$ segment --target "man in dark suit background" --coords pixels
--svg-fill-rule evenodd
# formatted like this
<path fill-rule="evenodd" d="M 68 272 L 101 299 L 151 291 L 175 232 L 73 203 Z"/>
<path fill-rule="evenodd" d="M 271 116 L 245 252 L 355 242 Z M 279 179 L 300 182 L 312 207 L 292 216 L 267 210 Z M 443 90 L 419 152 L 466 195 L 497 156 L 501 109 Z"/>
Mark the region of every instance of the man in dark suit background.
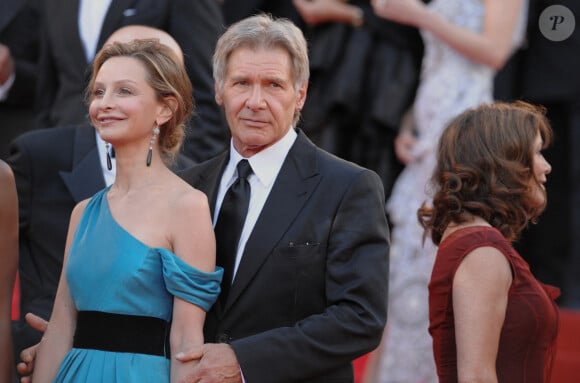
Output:
<path fill-rule="evenodd" d="M 20 314 L 33 313 L 45 319 L 50 317 L 61 271 L 70 216 L 75 205 L 113 182 L 115 174 L 114 157 L 111 170 L 107 169 L 105 145 L 89 123 L 48 129 L 38 129 L 20 136 L 11 144 L 11 154 L 8 161 L 14 171 L 19 200 L 19 242 Z M 114 32 L 107 41 L 129 41 L 135 38 L 156 38 L 173 49 L 183 59 L 179 45 L 165 32 L 146 26 L 126 26 Z M 22 349 L 39 342 L 41 334 L 29 327 L 22 318 L 12 326 L 16 357 Z M 193 166 L 193 161 L 180 154 L 173 165 L 175 171 Z"/>
<path fill-rule="evenodd" d="M 240 159 L 248 159 L 253 171 L 249 179 L 252 191 L 249 210 L 238 245 L 233 281 L 226 299 L 220 299 L 206 315 L 205 342 L 220 342 L 229 344 L 208 344 L 181 357 L 185 360 L 202 357 L 200 363 L 192 370 L 191 381 L 219 381 L 219 376 L 232 376 L 230 382 L 241 382 L 241 375 L 248 382 L 353 382 L 351 361 L 375 348 L 379 344 L 386 317 L 389 242 L 382 183 L 376 173 L 340 159 L 316 147 L 301 131 L 294 128 L 305 100 L 309 73 L 306 43 L 300 30 L 289 22 L 273 21 L 268 16 L 255 16 L 233 25 L 219 40 L 214 57 L 214 78 L 216 82 L 216 100 L 224 109 L 233 138 L 228 152 L 182 173 L 184 179 L 207 194 L 214 214 L 214 222 L 219 225 L 219 210 L 228 186 L 236 177 L 235 166 Z M 219 248 L 220 237 L 216 229 L 216 239 Z"/>
<path fill-rule="evenodd" d="M 38 0 L 0 0 L 0 159 L 6 159 L 8 155 L 8 148 L 10 141 L 18 135 L 32 129 L 34 125 L 34 101 L 37 76 L 37 63 L 39 52 L 39 42 L 40 38 L 38 26 L 40 19 L 40 5 Z"/>
<path fill-rule="evenodd" d="M 196 110 L 182 152 L 196 162 L 207 159 L 224 150 L 227 140 L 227 130 L 220 109 L 215 105 L 211 72 L 211 56 L 218 37 L 223 31 L 223 19 L 220 7 L 216 0 L 117 0 L 103 1 L 81 0 L 46 0 L 43 12 L 44 21 L 38 92 L 38 127 L 43 128 L 73 124 L 85 123 L 87 111 L 81 96 L 89 73 L 87 69 L 94 55 L 102 46 L 112 32 L 125 25 L 146 25 L 166 31 L 175 38 L 184 51 L 185 64 L 194 88 L 193 96 L 196 103 Z"/>

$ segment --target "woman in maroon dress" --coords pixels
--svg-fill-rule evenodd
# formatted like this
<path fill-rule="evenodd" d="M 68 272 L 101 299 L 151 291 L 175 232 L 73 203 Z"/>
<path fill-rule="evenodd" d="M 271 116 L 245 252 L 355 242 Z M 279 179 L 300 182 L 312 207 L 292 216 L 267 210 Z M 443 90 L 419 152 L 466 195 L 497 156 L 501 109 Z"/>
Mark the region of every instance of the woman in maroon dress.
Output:
<path fill-rule="evenodd" d="M 418 213 L 421 224 L 439 247 L 429 287 L 430 333 L 433 339 L 433 349 L 440 382 L 549 382 L 558 328 L 558 311 L 554 299 L 560 294 L 557 288 L 544 285 L 534 278 L 527 264 L 511 245 L 529 223 L 535 221 L 546 206 L 545 181 L 552 168 L 540 151 L 550 143 L 552 132 L 543 111 L 529 104 L 519 102 L 512 104 L 501 103 L 487 104 L 466 111 L 451 121 L 440 139 L 437 163 L 432 179 L 435 189 L 433 206 L 423 206 Z"/>

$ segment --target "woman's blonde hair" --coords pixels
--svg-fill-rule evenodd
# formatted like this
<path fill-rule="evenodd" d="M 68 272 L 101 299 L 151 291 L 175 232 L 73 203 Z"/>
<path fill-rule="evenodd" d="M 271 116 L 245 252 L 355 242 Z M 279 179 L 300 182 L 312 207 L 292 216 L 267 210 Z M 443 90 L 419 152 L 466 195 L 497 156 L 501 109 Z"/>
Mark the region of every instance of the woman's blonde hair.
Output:
<path fill-rule="evenodd" d="M 158 100 L 162 102 L 168 97 L 173 97 L 177 102 L 175 107 L 171 107 L 172 117 L 160 127 L 158 141 L 161 154 L 166 163 L 171 163 L 179 150 L 185 137 L 186 124 L 190 117 L 194 106 L 192 95 L 192 85 L 184 66 L 174 52 L 168 47 L 160 43 L 158 39 L 136 39 L 127 43 L 115 42 L 105 45 L 94 59 L 91 78 L 85 93 L 85 98 L 89 103 L 92 99 L 92 91 L 97 74 L 104 63 L 109 59 L 115 57 L 130 57 L 136 59 L 144 65 L 147 73 L 147 82 L 154 90 Z"/>

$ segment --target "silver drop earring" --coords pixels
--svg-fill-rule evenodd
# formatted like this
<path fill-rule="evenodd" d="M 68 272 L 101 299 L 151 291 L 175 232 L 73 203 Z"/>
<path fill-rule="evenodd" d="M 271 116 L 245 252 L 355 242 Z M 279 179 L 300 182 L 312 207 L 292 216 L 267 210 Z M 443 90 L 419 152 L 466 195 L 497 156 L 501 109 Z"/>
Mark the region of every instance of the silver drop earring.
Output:
<path fill-rule="evenodd" d="M 107 167 L 109 171 L 112 170 L 112 162 L 110 152 L 110 143 L 106 142 L 106 159 Z"/>
<path fill-rule="evenodd" d="M 160 132 L 159 128 L 156 124 L 156 126 L 153 130 L 153 131 L 148 151 L 146 163 L 147 167 L 149 167 L 151 163 L 152 158 L 153 146 Z"/>

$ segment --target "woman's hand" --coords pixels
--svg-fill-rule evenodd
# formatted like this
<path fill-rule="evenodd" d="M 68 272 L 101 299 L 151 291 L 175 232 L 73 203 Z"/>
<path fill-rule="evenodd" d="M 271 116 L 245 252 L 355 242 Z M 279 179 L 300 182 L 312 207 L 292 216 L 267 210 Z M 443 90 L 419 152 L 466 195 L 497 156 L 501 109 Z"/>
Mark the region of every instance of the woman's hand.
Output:
<path fill-rule="evenodd" d="M 34 367 L 34 363 L 38 349 L 39 344 L 37 344 L 23 350 L 20 355 L 21 361 L 17 366 L 18 373 L 22 376 L 21 383 L 27 383 L 31 382 L 31 377 Z M 31 313 L 26 313 L 25 318 L 26 322 L 33 328 L 43 333 L 47 330 L 48 322 L 42 318 L 36 315 Z"/>
<path fill-rule="evenodd" d="M 397 157 L 400 162 L 406 165 L 414 160 L 413 150 L 416 144 L 417 140 L 411 132 L 407 130 L 402 130 L 396 138 L 394 142 L 395 153 Z"/>
<path fill-rule="evenodd" d="M 360 25 L 362 22 L 362 11 L 358 7 L 348 4 L 346 0 L 293 0 L 294 5 L 301 16 L 307 24 L 312 26 L 324 23 L 333 22 L 340 22 L 355 25 Z"/>

